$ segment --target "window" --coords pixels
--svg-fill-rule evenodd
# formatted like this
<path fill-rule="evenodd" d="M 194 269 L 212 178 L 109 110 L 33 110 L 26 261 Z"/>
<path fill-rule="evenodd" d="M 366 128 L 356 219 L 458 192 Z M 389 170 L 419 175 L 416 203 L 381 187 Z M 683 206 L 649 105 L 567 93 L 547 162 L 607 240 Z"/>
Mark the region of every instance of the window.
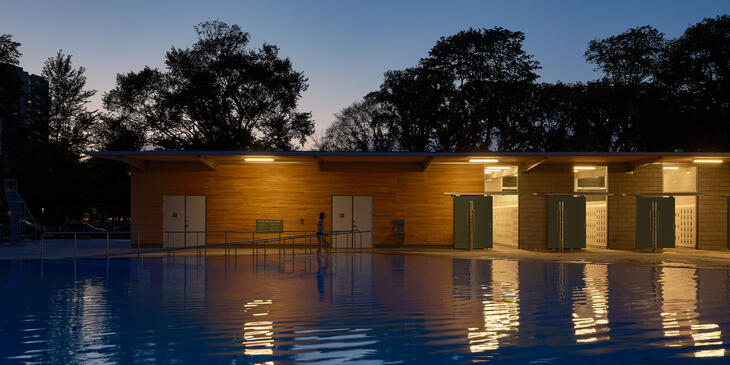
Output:
<path fill-rule="evenodd" d="M 504 191 L 517 192 L 518 170 L 517 166 L 485 166 L 484 171 L 484 186 L 485 192 L 500 192 Z"/>
<path fill-rule="evenodd" d="M 689 164 L 679 164 L 663 163 L 663 192 L 668 193 L 693 193 L 697 192 L 697 167 Z"/>
<path fill-rule="evenodd" d="M 574 187 L 576 192 L 583 191 L 607 191 L 607 166 L 582 166 L 576 165 L 574 168 Z"/>

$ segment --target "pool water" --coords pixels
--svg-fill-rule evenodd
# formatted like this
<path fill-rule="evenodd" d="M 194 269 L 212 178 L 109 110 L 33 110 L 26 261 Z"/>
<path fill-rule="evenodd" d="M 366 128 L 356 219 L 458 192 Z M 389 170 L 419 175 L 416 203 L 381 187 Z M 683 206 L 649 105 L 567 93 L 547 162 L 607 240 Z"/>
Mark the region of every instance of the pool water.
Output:
<path fill-rule="evenodd" d="M 470 363 L 476 361 L 494 361 L 526 364 L 730 362 L 730 275 L 727 270 L 674 267 L 461 259 L 435 256 L 371 254 L 328 255 L 319 259 L 315 255 L 251 257 L 183 257 L 66 261 L 0 261 L 0 363 L 168 363 L 366 363 Z"/>

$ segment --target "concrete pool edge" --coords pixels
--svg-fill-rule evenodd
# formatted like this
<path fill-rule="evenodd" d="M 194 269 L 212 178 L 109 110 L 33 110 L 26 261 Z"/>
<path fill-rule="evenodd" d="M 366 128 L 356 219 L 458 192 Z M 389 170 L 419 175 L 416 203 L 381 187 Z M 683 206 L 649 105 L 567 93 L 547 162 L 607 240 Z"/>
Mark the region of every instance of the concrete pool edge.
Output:
<path fill-rule="evenodd" d="M 377 248 L 361 251 L 383 254 L 420 255 L 439 256 L 455 258 L 487 260 L 496 259 L 604 264 L 622 264 L 730 269 L 730 251 L 715 251 L 684 248 L 666 249 L 662 252 L 652 252 L 590 248 L 560 253 L 560 252 L 541 250 L 523 250 L 510 247 L 500 246 L 490 249 L 467 251 L 442 247 L 432 248 L 420 246 L 421 247 L 397 247 Z M 11 253 L 0 249 L 0 261 L 11 260 L 39 260 L 38 253 L 29 246 L 21 252 Z M 78 258 L 106 258 L 103 248 L 91 250 L 79 250 Z M 109 252 L 116 258 L 137 257 L 137 251 L 113 249 Z M 269 247 L 265 256 L 292 255 L 291 246 L 282 251 L 275 247 Z M 213 256 L 224 256 L 227 252 L 222 248 L 208 248 L 203 254 Z M 251 256 L 252 252 L 249 247 L 229 251 L 228 255 Z M 147 252 L 143 248 L 139 253 L 144 257 L 160 257 L 170 255 L 170 253 L 159 252 Z M 62 255 L 48 255 L 44 259 L 74 259 L 67 251 Z M 192 249 L 185 251 L 179 251 L 174 255 L 195 256 L 199 253 Z M 304 247 L 295 247 L 296 255 L 313 255 L 314 251 L 306 253 Z M 349 252 L 345 250 L 331 250 L 334 254 Z M 264 251 L 259 247 L 258 255 L 263 257 Z M 350 252 L 360 252 L 358 249 Z"/>
<path fill-rule="evenodd" d="M 444 256 L 454 258 L 488 260 L 496 259 L 515 260 L 525 260 L 576 263 L 591 264 L 623 264 L 656 266 L 730 269 L 730 252 L 701 250 L 679 248 L 673 249 L 667 249 L 662 252 L 631 251 L 625 250 L 597 249 L 591 248 L 562 253 L 550 251 L 524 250 L 501 247 L 503 248 L 469 251 L 446 249 L 374 249 L 373 253 L 402 254 L 412 254 L 438 256 Z"/>

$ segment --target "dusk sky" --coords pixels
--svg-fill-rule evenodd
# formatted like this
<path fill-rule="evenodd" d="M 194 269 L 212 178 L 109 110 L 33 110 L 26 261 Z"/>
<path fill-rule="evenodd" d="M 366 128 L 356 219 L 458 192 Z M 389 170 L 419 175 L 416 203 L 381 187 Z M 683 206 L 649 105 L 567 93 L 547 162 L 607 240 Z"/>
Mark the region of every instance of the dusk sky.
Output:
<path fill-rule="evenodd" d="M 203 20 L 216 19 L 239 25 L 252 36 L 251 46 L 257 47 L 264 41 L 280 46 L 282 56 L 290 57 L 297 71 L 303 71 L 309 80 L 309 89 L 300 101 L 300 110 L 312 112 L 319 132 L 329 125 L 335 113 L 378 87 L 385 71 L 413 66 L 424 57 L 440 36 L 450 35 L 469 27 L 502 27 L 526 33 L 525 49 L 543 66 L 539 73 L 544 81 L 586 81 L 598 76 L 584 59 L 583 54 L 589 40 L 617 34 L 631 27 L 650 24 L 671 37 L 679 36 L 688 26 L 706 18 L 730 12 L 730 0 L 662 1 L 530 1 L 415 1 L 406 3 L 395 1 L 261 1 L 127 1 L 3 1 L 0 5 L 0 33 L 11 33 L 22 45 L 21 66 L 31 73 L 40 74 L 43 61 L 60 49 L 73 56 L 74 65 L 86 67 L 89 87 L 99 91 L 90 107 L 101 108 L 100 96 L 114 86 L 116 73 L 137 71 L 146 65 L 163 68 L 164 53 L 172 46 L 188 47 L 197 39 L 192 27 Z"/>

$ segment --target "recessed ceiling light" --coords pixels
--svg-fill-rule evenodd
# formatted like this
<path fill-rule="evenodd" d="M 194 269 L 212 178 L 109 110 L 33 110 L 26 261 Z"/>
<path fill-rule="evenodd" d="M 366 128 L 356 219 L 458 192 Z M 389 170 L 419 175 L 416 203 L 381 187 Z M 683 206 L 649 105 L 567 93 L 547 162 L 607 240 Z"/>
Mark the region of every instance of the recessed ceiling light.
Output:
<path fill-rule="evenodd" d="M 273 162 L 275 158 L 271 157 L 245 157 L 244 160 L 246 162 Z"/>

